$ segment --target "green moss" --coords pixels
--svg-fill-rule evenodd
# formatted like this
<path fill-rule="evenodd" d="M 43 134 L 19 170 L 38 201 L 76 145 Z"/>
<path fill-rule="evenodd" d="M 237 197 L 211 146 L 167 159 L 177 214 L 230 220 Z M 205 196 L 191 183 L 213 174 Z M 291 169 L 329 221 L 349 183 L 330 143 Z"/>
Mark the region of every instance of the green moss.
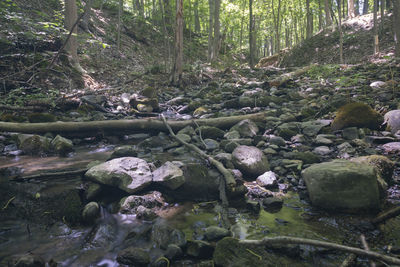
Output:
<path fill-rule="evenodd" d="M 0 121 L 9 122 L 24 122 L 26 119 L 24 117 L 15 115 L 13 114 L 7 113 L 0 115 Z"/>
<path fill-rule="evenodd" d="M 318 163 L 320 162 L 320 158 L 315 154 L 309 151 L 305 151 L 307 152 L 295 152 L 294 157 L 296 159 L 303 161 L 304 164 L 309 164 Z"/>
<path fill-rule="evenodd" d="M 94 107 L 90 105 L 86 104 L 83 104 L 78 107 L 77 112 L 81 114 L 82 115 L 86 115 L 93 111 L 94 111 Z"/>
<path fill-rule="evenodd" d="M 66 221 L 72 224 L 76 224 L 80 222 L 81 220 L 81 215 L 82 203 L 78 194 L 76 193 L 72 193 L 67 195 L 66 195 L 64 204 L 63 215 Z"/>
<path fill-rule="evenodd" d="M 383 117 L 379 113 L 372 109 L 369 105 L 362 103 L 357 102 L 355 103 L 350 103 L 345 105 L 338 109 L 336 116 L 331 126 L 332 130 L 339 130 L 348 127 L 356 127 L 363 128 L 363 127 L 371 129 L 378 129 L 383 121 Z"/>
<path fill-rule="evenodd" d="M 282 129 L 278 129 L 278 135 L 286 140 L 290 140 L 293 135 L 294 137 L 297 133 L 297 132 L 287 128 L 280 128 Z"/>
<path fill-rule="evenodd" d="M 392 161 L 386 157 L 381 155 L 372 155 L 368 156 L 355 158 L 352 160 L 354 161 L 362 163 L 366 163 L 375 167 L 378 171 L 381 176 L 389 185 L 394 183 L 393 182 L 392 176 L 393 174 L 395 165 L 393 161 Z"/>
<path fill-rule="evenodd" d="M 144 89 L 142 89 L 144 90 L 140 93 L 144 96 L 148 98 L 156 98 L 157 96 L 157 89 L 153 87 L 151 87 L 149 86 Z"/>
<path fill-rule="evenodd" d="M 51 149 L 51 139 L 36 135 L 34 135 L 23 140 L 19 148 L 24 151 L 24 153 L 32 155 L 39 155 L 48 153 Z"/>
<path fill-rule="evenodd" d="M 55 116 L 51 114 L 47 113 L 32 113 L 27 116 L 29 121 L 29 122 L 33 123 L 50 122 L 54 122 L 57 120 Z"/>

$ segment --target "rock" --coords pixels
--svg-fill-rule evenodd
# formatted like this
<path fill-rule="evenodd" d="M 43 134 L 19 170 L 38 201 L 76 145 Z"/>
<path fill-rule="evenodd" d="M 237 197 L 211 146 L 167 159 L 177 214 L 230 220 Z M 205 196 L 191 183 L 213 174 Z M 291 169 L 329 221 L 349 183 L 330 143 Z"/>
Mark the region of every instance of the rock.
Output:
<path fill-rule="evenodd" d="M 195 131 L 193 127 L 191 126 L 186 126 L 186 127 L 177 132 L 177 134 L 187 134 L 185 135 L 191 136 L 195 135 Z"/>
<path fill-rule="evenodd" d="M 137 213 L 137 210 L 139 206 L 143 206 L 143 207 L 151 209 L 157 207 L 159 207 L 163 205 L 164 201 L 160 192 L 156 191 L 152 191 L 144 195 L 133 195 L 122 198 L 119 203 L 120 211 L 121 213 L 128 214 L 133 214 Z"/>
<path fill-rule="evenodd" d="M 17 259 L 15 263 L 11 266 L 18 267 L 45 267 L 46 265 L 46 263 L 44 259 L 37 255 L 31 253 L 27 253 Z"/>
<path fill-rule="evenodd" d="M 286 146 L 286 142 L 285 141 L 282 137 L 278 136 L 271 136 L 269 140 L 269 143 L 273 145 L 276 145 L 282 147 Z"/>
<path fill-rule="evenodd" d="M 138 103 L 140 104 L 137 104 L 136 109 L 140 112 L 150 113 L 153 112 L 153 107 L 150 105 L 142 104 Z"/>
<path fill-rule="evenodd" d="M 236 148 L 240 146 L 240 144 L 239 143 L 235 141 L 232 141 L 227 143 L 223 146 L 225 151 L 229 153 L 232 153 Z M 221 141 L 221 145 L 223 144 Z"/>
<path fill-rule="evenodd" d="M 191 137 L 189 135 L 180 133 L 175 136 L 177 137 L 181 140 L 187 143 L 190 143 L 191 141 Z"/>
<path fill-rule="evenodd" d="M 243 139 L 244 138 L 249 137 L 251 138 L 257 135 L 259 131 L 258 127 L 253 121 L 246 119 L 248 120 L 243 120 L 238 123 L 231 128 L 230 131 L 237 131 Z"/>
<path fill-rule="evenodd" d="M 293 158 L 296 159 L 303 161 L 303 164 L 311 164 L 318 163 L 321 161 L 319 157 L 315 154 L 309 151 L 303 152 L 297 152 L 297 151 L 293 153 Z"/>
<path fill-rule="evenodd" d="M 224 138 L 229 140 L 238 139 L 240 138 L 240 135 L 238 131 L 234 130 L 232 131 L 227 132 L 224 136 Z"/>
<path fill-rule="evenodd" d="M 138 219 L 142 219 L 147 221 L 151 221 L 157 218 L 157 214 L 150 209 L 143 206 L 138 206 L 136 210 L 136 214 Z"/>
<path fill-rule="evenodd" d="M 88 186 L 85 192 L 85 195 L 87 200 L 92 200 L 98 196 L 101 192 L 102 188 L 101 187 L 98 183 L 88 182 Z"/>
<path fill-rule="evenodd" d="M 319 145 L 329 145 L 333 144 L 333 141 L 327 138 L 322 135 L 317 135 L 315 141 L 316 144 Z"/>
<path fill-rule="evenodd" d="M 351 159 L 351 161 L 357 162 L 359 163 L 363 163 L 374 166 L 380 174 L 384 181 L 390 185 L 393 184 L 393 174 L 395 166 L 395 163 L 386 157 L 381 155 L 372 155 L 368 156 L 359 157 Z"/>
<path fill-rule="evenodd" d="M 141 248 L 135 247 L 130 247 L 120 251 L 120 252 L 117 257 L 117 261 L 118 263 L 127 265 L 132 266 L 138 266 L 142 267 L 147 266 L 150 262 L 150 257 L 148 252 Z"/>
<path fill-rule="evenodd" d="M 70 140 L 60 136 L 61 135 L 57 135 L 51 142 L 51 145 L 56 153 L 62 156 L 64 156 L 73 151 L 73 142 Z"/>
<path fill-rule="evenodd" d="M 267 159 L 261 150 L 255 147 L 247 146 L 243 146 L 236 147 L 232 154 L 232 159 L 235 166 L 245 175 L 252 177 L 256 177 L 264 173 L 269 170 L 269 164 Z"/>
<path fill-rule="evenodd" d="M 153 172 L 153 182 L 157 183 L 168 188 L 172 190 L 176 189 L 185 183 L 185 177 L 183 176 L 183 172 L 180 167 L 184 164 L 180 162 L 171 162 L 167 161 L 160 167 Z"/>
<path fill-rule="evenodd" d="M 272 188 L 277 186 L 277 178 L 275 173 L 271 171 L 269 171 L 257 177 L 256 181 L 258 185 L 259 185 L 266 188 Z"/>
<path fill-rule="evenodd" d="M 317 120 L 315 121 L 311 121 L 303 122 L 301 125 L 302 131 L 304 135 L 311 137 L 316 136 L 321 130 L 323 128 L 329 125 L 331 121 L 329 120 Z"/>
<path fill-rule="evenodd" d="M 219 199 L 219 190 L 218 190 L 220 175 L 216 170 L 209 169 L 205 166 L 201 164 L 194 163 L 190 163 L 182 167 L 185 179 L 185 183 L 181 186 L 173 191 L 169 190 L 163 191 L 164 193 L 175 201 L 191 200 L 194 201 L 209 201 Z"/>
<path fill-rule="evenodd" d="M 52 139 L 37 135 L 35 135 L 28 137 L 23 139 L 23 140 L 20 144 L 19 149 L 21 149 L 25 154 L 34 155 L 39 155 L 46 154 L 50 152 L 51 152 L 51 140 Z"/>
<path fill-rule="evenodd" d="M 379 129 L 379 128 L 383 121 L 383 117 L 369 106 L 363 103 L 350 103 L 343 106 L 337 110 L 335 119 L 333 121 L 331 126 L 332 130 L 337 131 L 335 130 L 340 130 L 347 127 L 353 127 L 375 129 Z"/>
<path fill-rule="evenodd" d="M 214 251 L 214 247 L 212 246 L 207 242 L 199 240 L 189 240 L 187 243 L 186 254 L 188 255 L 196 258 L 207 259 L 212 257 Z"/>
<path fill-rule="evenodd" d="M 140 105 L 144 106 L 142 107 L 147 107 L 152 109 L 152 111 L 157 111 L 159 110 L 159 106 L 158 99 L 156 98 L 138 98 L 137 96 L 133 96 L 130 101 L 129 103 L 131 107 L 136 108 Z"/>
<path fill-rule="evenodd" d="M 315 148 L 314 147 L 313 153 L 314 153 L 318 155 L 324 156 L 328 155 L 333 152 L 332 151 L 329 147 L 325 146 L 319 146 Z"/>
<path fill-rule="evenodd" d="M 195 130 L 195 131 L 198 135 L 200 131 L 203 139 L 208 138 L 213 139 L 217 140 L 215 139 L 223 138 L 223 137 L 225 133 L 220 129 L 215 127 L 209 126 L 201 126 Z"/>
<path fill-rule="evenodd" d="M 170 260 L 174 260 L 179 258 L 183 256 L 183 252 L 181 248 L 178 246 L 174 244 L 169 244 L 167 248 L 165 253 L 165 257 L 166 257 Z"/>
<path fill-rule="evenodd" d="M 97 202 L 88 202 L 90 203 L 86 204 L 82 212 L 82 216 L 83 220 L 87 223 L 93 223 L 98 216 L 99 216 L 100 208 Z"/>
<path fill-rule="evenodd" d="M 375 81 L 371 83 L 370 86 L 371 88 L 376 89 L 380 89 L 385 87 L 386 85 L 386 83 L 382 81 Z"/>
<path fill-rule="evenodd" d="M 172 244 L 176 245 L 182 248 L 186 245 L 186 240 L 185 235 L 182 231 L 175 229 L 172 228 L 162 223 L 158 223 L 153 225 L 151 233 L 151 242 L 157 247 L 163 249 L 167 249 L 168 246 Z"/>
<path fill-rule="evenodd" d="M 246 199 L 246 209 L 251 212 L 255 214 L 259 214 L 260 210 L 260 205 L 259 201 L 256 200 Z"/>
<path fill-rule="evenodd" d="M 369 211 L 377 212 L 380 208 L 380 198 L 378 184 L 378 177 L 375 168 L 366 164 L 357 163 L 345 160 L 334 160 L 334 161 L 317 164 L 311 166 L 303 171 L 302 175 L 305 181 L 310 199 L 313 205 L 326 209 L 338 212 L 349 212 L 353 213 Z"/>
<path fill-rule="evenodd" d="M 284 201 L 281 199 L 277 197 L 266 197 L 268 198 L 264 198 L 262 203 L 265 210 L 269 212 L 277 212 L 282 208 L 283 204 Z"/>
<path fill-rule="evenodd" d="M 358 139 L 359 137 L 359 132 L 357 127 L 347 127 L 349 128 L 344 128 L 342 132 L 342 135 L 344 139 L 351 140 Z"/>
<path fill-rule="evenodd" d="M 216 155 L 215 156 L 214 158 L 224 164 L 227 168 L 232 169 L 234 168 L 232 161 L 232 154 L 228 153 L 220 153 Z"/>
<path fill-rule="evenodd" d="M 114 152 L 111 154 L 110 159 L 112 159 L 124 157 L 136 157 L 138 153 L 137 152 L 137 147 L 129 145 L 125 145 L 123 146 L 122 146 L 115 148 Z"/>
<path fill-rule="evenodd" d="M 384 121 L 386 124 L 386 128 L 389 132 L 390 130 L 392 134 L 394 134 L 400 130 L 400 110 L 394 110 L 387 112 L 384 116 Z"/>
<path fill-rule="evenodd" d="M 400 142 L 389 142 L 391 143 L 387 143 L 382 146 L 383 150 L 384 148 L 385 153 L 399 153 L 400 151 Z"/>
<path fill-rule="evenodd" d="M 152 181 L 152 175 L 150 167 L 146 161 L 135 157 L 124 157 L 111 160 L 93 167 L 88 170 L 85 174 L 85 177 L 93 181 L 106 185 L 116 187 L 126 192 L 131 194 L 141 190 L 148 186 Z"/>
<path fill-rule="evenodd" d="M 205 149 L 209 151 L 211 151 L 215 150 L 219 148 L 219 143 L 216 141 L 212 139 L 211 139 L 208 138 L 203 140 L 205 145 Z"/>
<path fill-rule="evenodd" d="M 86 95 L 81 97 L 82 102 L 87 102 L 93 104 L 102 105 L 107 102 L 107 98 L 103 95 Z"/>
<path fill-rule="evenodd" d="M 195 117 L 199 117 L 210 112 L 209 111 L 207 108 L 203 107 L 199 107 L 193 112 L 193 116 Z"/>
<path fill-rule="evenodd" d="M 141 93 L 144 96 L 148 98 L 156 98 L 157 96 L 157 91 L 159 91 L 155 88 L 150 86 L 148 86 L 142 90 Z"/>
<path fill-rule="evenodd" d="M 290 140 L 292 136 L 298 135 L 301 128 L 300 125 L 302 124 L 298 122 L 290 122 L 288 123 L 284 123 L 280 125 L 277 127 L 277 131 L 278 135 L 282 137 L 286 140 Z"/>
<path fill-rule="evenodd" d="M 205 236 L 206 240 L 211 241 L 217 241 L 225 237 L 231 236 L 231 232 L 228 230 L 227 229 L 215 226 L 210 226 L 205 229 Z"/>

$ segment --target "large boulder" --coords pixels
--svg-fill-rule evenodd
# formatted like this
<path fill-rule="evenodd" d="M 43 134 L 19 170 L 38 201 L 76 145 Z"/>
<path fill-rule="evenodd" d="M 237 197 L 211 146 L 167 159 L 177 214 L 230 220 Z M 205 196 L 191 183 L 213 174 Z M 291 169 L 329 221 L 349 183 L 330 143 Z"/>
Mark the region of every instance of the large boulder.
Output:
<path fill-rule="evenodd" d="M 380 192 L 378 184 L 378 175 L 375 168 L 366 164 L 353 162 L 345 160 L 334 160 L 334 161 L 317 164 L 312 165 L 302 172 L 312 204 L 319 207 L 334 211 L 355 213 L 369 211 L 378 211 L 380 208 Z"/>
<path fill-rule="evenodd" d="M 332 123 L 331 128 L 334 130 L 340 130 L 344 128 L 351 127 L 378 129 L 383 121 L 383 117 L 378 112 L 372 109 L 369 105 L 362 103 L 350 103 L 343 106 L 337 110 L 335 119 Z"/>
<path fill-rule="evenodd" d="M 237 168 L 246 176 L 254 178 L 268 171 L 269 171 L 269 165 L 268 161 L 266 157 L 261 150 L 255 147 L 251 146 L 245 146 L 244 145 L 236 147 L 232 154 L 232 159 L 235 166 Z"/>
<path fill-rule="evenodd" d="M 384 120 L 387 126 L 387 130 L 391 131 L 394 134 L 400 130 L 400 110 L 394 110 L 387 112 L 384 116 Z"/>
<path fill-rule="evenodd" d="M 364 163 L 375 167 L 385 182 L 389 184 L 393 184 L 393 174 L 395 166 L 395 163 L 388 158 L 384 156 L 380 155 L 371 155 L 367 156 L 359 157 L 351 159 L 352 161 L 360 163 Z"/>
<path fill-rule="evenodd" d="M 141 190 L 148 186 L 152 181 L 152 173 L 150 167 L 146 161 L 135 157 L 124 157 L 111 160 L 95 166 L 88 170 L 85 175 L 87 179 L 106 185 L 116 187 L 126 192 L 131 194 Z"/>
<path fill-rule="evenodd" d="M 153 181 L 172 190 L 176 189 L 185 183 L 185 178 L 183 174 L 183 172 L 180 167 L 183 166 L 183 162 L 171 162 L 167 161 L 160 167 L 153 172 Z"/>

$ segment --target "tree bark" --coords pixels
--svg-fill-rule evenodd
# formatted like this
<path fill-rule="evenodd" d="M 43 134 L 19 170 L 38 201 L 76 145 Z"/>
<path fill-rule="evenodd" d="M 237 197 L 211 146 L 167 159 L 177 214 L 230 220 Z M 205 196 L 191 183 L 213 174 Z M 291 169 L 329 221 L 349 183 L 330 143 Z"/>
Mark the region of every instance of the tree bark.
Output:
<path fill-rule="evenodd" d="M 181 85 L 183 68 L 183 0 L 176 0 L 176 18 L 175 41 L 175 60 L 174 65 L 171 76 L 171 83 L 179 86 Z"/>
<path fill-rule="evenodd" d="M 310 9 L 310 0 L 306 0 L 306 39 L 309 39 L 312 35 L 312 15 Z"/>
<path fill-rule="evenodd" d="M 213 0 L 215 1 L 214 6 L 214 33 L 213 52 L 214 50 L 213 60 L 217 59 L 219 54 L 220 44 L 220 10 L 221 0 Z"/>
<path fill-rule="evenodd" d="M 101 134 L 123 134 L 135 132 L 162 131 L 167 131 L 162 121 L 158 119 L 146 118 L 148 119 L 122 120 L 94 121 L 86 122 L 64 122 L 42 123 L 22 123 L 0 122 L 0 132 L 12 132 L 36 134 L 43 134 L 48 132 L 70 136 L 91 136 Z M 174 131 L 179 130 L 187 126 L 196 124 L 201 126 L 204 125 L 217 127 L 223 129 L 227 129 L 239 122 L 246 119 L 263 122 L 265 121 L 265 112 L 252 114 L 226 117 L 194 120 L 176 121 L 169 121 L 169 124 Z"/>
<path fill-rule="evenodd" d="M 255 65 L 255 57 L 254 52 L 255 54 L 254 39 L 254 25 L 253 6 L 253 0 L 249 0 L 249 64 L 251 69 L 253 69 Z"/>
<path fill-rule="evenodd" d="M 118 17 L 118 22 L 117 39 L 117 48 L 119 52 L 121 48 L 121 34 L 122 22 L 121 18 L 123 7 L 123 0 L 119 0 Z"/>
<path fill-rule="evenodd" d="M 73 27 L 78 18 L 77 11 L 76 1 L 74 0 L 65 0 L 65 27 L 68 31 L 72 30 L 72 34 L 66 44 L 65 48 L 67 51 L 71 56 L 74 64 L 79 64 L 79 59 L 77 53 L 78 42 L 77 41 L 77 27 Z"/>
<path fill-rule="evenodd" d="M 210 62 L 212 61 L 214 57 L 213 48 L 213 17 L 214 19 L 213 15 L 214 7 L 213 9 L 214 3 L 213 5 L 214 1 L 212 0 L 210 0 L 208 1 L 209 5 L 209 23 L 208 27 L 209 32 L 208 37 L 208 61 Z"/>
<path fill-rule="evenodd" d="M 364 0 L 363 5 L 363 15 L 368 14 L 369 10 L 369 2 L 368 0 Z"/>
<path fill-rule="evenodd" d="M 341 6 L 341 0 L 339 0 L 337 1 L 338 9 L 338 21 L 339 39 L 339 54 L 340 64 L 343 64 L 343 38 L 342 23 Z"/>
<path fill-rule="evenodd" d="M 394 15 L 393 21 L 394 25 L 393 26 L 394 31 L 395 49 L 395 53 L 397 57 L 400 57 L 400 0 L 393 0 L 393 17 Z"/>
<path fill-rule="evenodd" d="M 378 27 L 378 21 L 377 17 L 378 9 L 378 1 L 380 0 L 374 0 L 373 16 L 374 28 L 373 30 L 374 34 L 373 46 L 374 48 L 374 55 L 378 53 L 379 51 L 379 44 Z"/>
<path fill-rule="evenodd" d="M 91 7 L 93 3 L 93 0 L 86 0 L 85 6 L 84 9 L 84 14 L 81 21 L 80 25 L 85 32 L 90 32 L 89 27 L 89 22 L 91 15 Z"/>
<path fill-rule="evenodd" d="M 323 27 L 323 17 L 321 16 L 323 16 L 322 12 L 323 13 L 322 9 L 321 0 L 318 0 L 318 28 L 320 31 Z"/>
<path fill-rule="evenodd" d="M 199 4 L 199 0 L 195 0 L 194 3 L 194 11 L 195 27 L 195 31 L 196 33 L 200 33 L 201 29 L 199 14 L 199 10 L 198 8 Z"/>
<path fill-rule="evenodd" d="M 325 15 L 326 23 L 326 27 L 330 26 L 332 23 L 331 13 L 330 10 L 331 10 L 330 3 L 331 0 L 325 0 Z"/>
<path fill-rule="evenodd" d="M 348 0 L 348 17 L 350 18 L 354 18 L 355 16 L 355 11 L 354 0 Z"/>

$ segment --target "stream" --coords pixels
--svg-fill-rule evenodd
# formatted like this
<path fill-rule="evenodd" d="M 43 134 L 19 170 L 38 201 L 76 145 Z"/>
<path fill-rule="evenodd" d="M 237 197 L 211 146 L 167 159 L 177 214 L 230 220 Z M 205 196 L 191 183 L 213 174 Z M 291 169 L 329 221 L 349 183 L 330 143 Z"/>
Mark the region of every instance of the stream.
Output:
<path fill-rule="evenodd" d="M 32 222 L 26 218 L 0 218 L 0 266 L 5 266 L 14 257 L 29 253 L 39 255 L 47 261 L 53 260 L 60 266 L 121 266 L 116 260 L 117 254 L 129 244 L 151 249 L 154 245 L 148 236 L 151 228 L 158 224 L 165 225 L 181 230 L 189 240 L 201 240 L 204 236 L 204 228 L 220 224 L 217 202 L 205 202 L 203 203 L 170 203 L 159 218 L 152 222 L 137 219 L 135 215 L 112 213 L 113 205 L 102 205 L 101 210 L 101 218 L 97 220 L 94 226 L 70 226 L 62 221 L 51 224 Z M 258 214 L 245 208 L 229 208 L 229 218 L 232 225 L 233 236 L 240 239 L 260 239 L 265 236 L 273 236 L 284 235 L 329 241 L 352 246 L 360 246 L 359 238 L 361 234 L 365 234 L 370 246 L 382 253 L 389 246 L 396 248 L 400 247 L 400 218 L 395 218 L 389 221 L 378 229 L 373 228 L 367 221 L 372 217 L 337 214 L 329 214 L 313 208 L 295 192 L 289 191 L 284 197 L 283 207 L 277 211 L 266 211 L 262 209 Z M 68 158 L 22 156 L 13 158 L 0 156 L 0 168 L 11 167 L 24 168 L 24 175 L 31 175 L 37 172 L 84 168 L 89 162 L 96 160 L 104 161 L 109 157 L 114 146 L 102 146 L 80 147 Z M 300 245 L 302 251 L 300 261 L 302 266 L 338 266 L 347 255 L 337 252 Z M 24 186 L 32 186 L 32 195 L 38 187 L 41 191 L 56 188 L 79 187 L 82 181 L 78 176 L 41 181 L 31 181 L 27 183 L 20 183 Z M 142 155 L 147 160 L 170 160 L 174 156 L 160 152 Z M 183 259 L 172 263 L 172 266 L 193 266 L 200 261 Z M 150 255 L 154 261 L 160 257 L 160 251 L 153 248 Z M 11 210 L 15 207 L 12 201 L 7 208 Z M 184 158 L 179 160 L 194 161 L 199 159 Z M 368 262 L 358 260 L 361 264 L 367 266 Z"/>

